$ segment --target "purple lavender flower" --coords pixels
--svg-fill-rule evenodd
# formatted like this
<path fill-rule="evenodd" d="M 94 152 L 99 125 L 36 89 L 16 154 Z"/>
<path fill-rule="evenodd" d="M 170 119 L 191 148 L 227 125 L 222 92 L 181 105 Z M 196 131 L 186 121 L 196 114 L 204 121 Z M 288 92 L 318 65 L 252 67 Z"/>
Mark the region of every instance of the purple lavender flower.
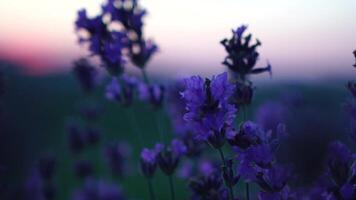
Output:
<path fill-rule="evenodd" d="M 155 84 L 156 85 L 150 85 L 146 83 L 142 82 L 138 85 L 138 91 L 140 100 L 147 102 L 149 102 L 152 106 L 156 108 L 160 108 L 163 104 L 164 97 L 165 93 L 165 89 L 163 85 L 159 85 Z"/>
<path fill-rule="evenodd" d="M 111 183 L 100 181 L 95 180 L 87 179 L 83 187 L 77 190 L 73 195 L 72 199 L 75 200 L 122 200 L 126 199 L 120 187 Z"/>
<path fill-rule="evenodd" d="M 98 72 L 95 67 L 91 65 L 87 59 L 82 58 L 74 62 L 74 66 L 73 70 L 74 74 L 79 82 L 83 90 L 87 92 L 91 92 L 98 84 Z"/>
<path fill-rule="evenodd" d="M 79 153 L 86 145 L 86 139 L 83 131 L 79 124 L 74 122 L 70 122 L 67 126 L 67 130 L 69 143 L 69 146 L 73 153 Z"/>
<path fill-rule="evenodd" d="M 128 35 L 128 39 L 130 40 L 128 45 L 129 49 L 129 55 L 132 63 L 139 68 L 143 69 L 154 53 L 156 53 L 158 49 L 157 45 L 151 40 L 145 40 L 143 37 L 143 18 L 147 12 L 139 6 L 137 0 L 123 0 L 117 1 L 113 0 L 109 0 L 108 3 L 102 6 L 103 13 L 110 14 L 112 22 L 118 22 L 124 27 L 125 31 Z"/>
<path fill-rule="evenodd" d="M 39 161 L 38 165 L 38 169 L 40 174 L 42 178 L 46 180 L 50 180 L 52 179 L 56 169 L 57 165 L 57 161 L 53 154 L 47 154 L 43 156 L 42 156 Z"/>
<path fill-rule="evenodd" d="M 81 105 L 79 109 L 81 116 L 81 117 L 90 122 L 92 122 L 98 120 L 101 115 L 103 111 L 102 107 L 97 104 L 93 102 L 89 102 Z"/>
<path fill-rule="evenodd" d="M 157 156 L 157 158 L 158 164 L 161 170 L 167 175 L 172 175 L 177 167 L 179 163 L 180 158 L 187 152 L 187 148 L 182 141 L 177 139 L 173 139 L 170 146 L 166 147 L 163 148 Z"/>
<path fill-rule="evenodd" d="M 222 181 L 223 181 L 220 175 L 221 174 L 213 173 L 208 176 L 204 176 L 194 177 L 190 180 L 189 185 L 190 190 L 192 191 L 192 195 L 191 199 L 194 200 L 228 200 L 228 193 L 223 187 Z"/>
<path fill-rule="evenodd" d="M 336 184 L 341 185 L 342 185 L 348 181 L 349 177 L 351 174 L 351 166 L 354 160 L 353 156 L 350 150 L 345 145 L 340 142 L 334 142 L 330 144 L 329 149 L 329 155 L 328 162 L 329 172 Z"/>
<path fill-rule="evenodd" d="M 271 73 L 271 65 L 268 63 L 267 67 L 259 68 L 254 68 L 259 57 L 259 53 L 257 52 L 256 48 L 262 44 L 258 39 L 255 44 L 250 44 L 252 36 L 251 34 L 246 35 L 248 36 L 243 36 L 248 26 L 243 25 L 232 31 L 232 37 L 229 39 L 225 39 L 220 42 L 225 48 L 225 49 L 228 54 L 223 62 L 223 64 L 229 68 L 233 72 L 238 76 L 237 78 L 244 81 L 249 74 L 257 74 L 262 73 L 267 71 Z"/>
<path fill-rule="evenodd" d="M 124 175 L 126 170 L 127 170 L 127 166 L 126 163 L 130 154 L 130 147 L 125 143 L 115 143 L 107 146 L 106 145 L 105 152 L 105 156 L 108 164 L 115 175 L 122 176 Z"/>
<path fill-rule="evenodd" d="M 262 171 L 257 174 L 257 182 L 258 184 L 263 190 L 264 191 L 268 193 L 277 193 L 281 192 L 286 185 L 290 176 L 290 171 L 285 167 L 280 166 L 276 165 L 269 169 L 265 170 Z"/>
<path fill-rule="evenodd" d="M 137 66 L 140 68 L 144 68 L 153 55 L 157 52 L 158 52 L 158 47 L 152 40 L 144 41 L 142 40 L 138 42 L 133 44 L 130 52 L 131 56 L 131 60 L 135 66 Z"/>
<path fill-rule="evenodd" d="M 287 121 L 289 116 L 288 109 L 288 108 L 279 102 L 273 101 L 268 101 L 264 103 L 257 109 L 256 116 L 256 122 L 262 126 L 264 130 L 268 131 L 270 130 L 276 133 L 276 129 L 279 123 L 286 123 L 286 119 Z"/>
<path fill-rule="evenodd" d="M 131 77 L 127 76 L 123 76 L 120 78 L 112 78 L 112 81 L 107 85 L 106 90 L 106 97 L 108 100 L 120 102 L 119 103 L 124 106 L 128 106 L 132 104 L 136 87 L 137 85 L 137 80 Z"/>
<path fill-rule="evenodd" d="M 253 96 L 254 90 L 255 89 L 250 82 L 246 83 L 245 83 L 238 81 L 236 83 L 235 90 L 231 98 L 231 102 L 238 107 L 243 106 L 247 106 L 251 104 Z"/>
<path fill-rule="evenodd" d="M 201 141 L 208 141 L 216 148 L 220 148 L 224 143 L 225 134 L 230 131 L 237 109 L 233 105 L 228 102 L 234 90 L 234 85 L 230 84 L 227 79 L 227 73 L 223 73 L 217 76 L 214 76 L 211 80 L 207 79 L 204 81 L 200 76 L 194 76 L 184 80 L 185 85 L 185 89 L 181 94 L 186 103 L 186 108 L 187 112 L 184 116 L 184 120 L 194 129 L 197 139 Z"/>
<path fill-rule="evenodd" d="M 93 173 L 94 171 L 93 166 L 91 162 L 87 160 L 77 160 L 75 163 L 74 169 L 75 173 L 78 178 L 83 179 L 90 177 Z"/>
<path fill-rule="evenodd" d="M 92 127 L 87 127 L 86 130 L 86 139 L 88 143 L 88 144 L 95 145 L 99 143 L 101 138 L 102 133 L 101 132 L 99 129 Z"/>
<path fill-rule="evenodd" d="M 156 170 L 157 166 L 157 156 L 163 148 L 161 144 L 156 144 L 155 148 L 153 149 L 144 148 L 141 152 L 140 159 L 140 163 L 142 172 L 147 178 L 151 178 L 154 174 Z"/>
<path fill-rule="evenodd" d="M 89 36 L 85 37 L 79 35 L 79 43 L 89 43 L 89 49 L 92 54 L 98 56 L 109 73 L 113 74 L 119 74 L 123 72 L 124 58 L 123 60 L 122 49 L 126 47 L 127 39 L 126 34 L 120 32 L 114 31 L 109 31 L 107 26 L 104 22 L 102 14 L 93 18 L 88 18 L 85 9 L 78 11 L 78 17 L 75 23 L 76 25 L 76 30 L 79 32 L 85 30 Z"/>

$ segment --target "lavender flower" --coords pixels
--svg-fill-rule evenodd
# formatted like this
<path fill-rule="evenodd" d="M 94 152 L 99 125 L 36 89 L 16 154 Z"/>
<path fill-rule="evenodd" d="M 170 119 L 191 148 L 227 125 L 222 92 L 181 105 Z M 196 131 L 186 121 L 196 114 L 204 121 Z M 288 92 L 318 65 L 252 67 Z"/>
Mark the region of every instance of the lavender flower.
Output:
<path fill-rule="evenodd" d="M 102 8 L 103 12 L 110 14 L 112 22 L 119 22 L 123 26 L 125 30 L 128 35 L 128 39 L 130 40 L 128 45 L 129 49 L 129 55 L 131 60 L 134 65 L 142 69 L 144 68 L 152 56 L 158 49 L 157 45 L 150 40 L 145 40 L 143 37 L 143 18 L 147 12 L 139 6 L 137 0 L 123 0 L 117 1 L 113 0 L 109 0 Z"/>
<path fill-rule="evenodd" d="M 189 183 L 189 187 L 192 192 L 192 196 L 191 199 L 194 200 L 228 200 L 228 193 L 223 187 L 221 176 L 218 174 L 214 173 L 207 176 L 201 176 L 192 178 Z"/>
<path fill-rule="evenodd" d="M 104 22 L 102 14 L 93 18 L 88 18 L 85 9 L 78 11 L 78 17 L 75 23 L 76 27 L 77 32 L 84 31 L 90 36 L 86 37 L 79 35 L 79 43 L 89 43 L 89 49 L 92 54 L 98 56 L 109 73 L 113 74 L 119 74 L 123 72 L 124 58 L 123 60 L 122 49 L 125 48 L 127 42 L 127 38 L 125 34 L 120 32 L 114 31 L 109 31 L 107 26 Z"/>
<path fill-rule="evenodd" d="M 255 44 L 250 44 L 252 36 L 251 33 L 244 37 L 244 33 L 248 27 L 243 25 L 232 31 L 233 35 L 230 39 L 225 39 L 220 42 L 225 48 L 225 49 L 228 54 L 223 62 L 223 64 L 229 68 L 233 72 L 238 76 L 238 79 L 245 80 L 247 75 L 252 74 L 257 74 L 262 73 L 267 71 L 271 73 L 271 66 L 269 63 L 266 67 L 260 68 L 255 68 L 256 63 L 259 57 L 259 53 L 257 52 L 256 48 L 262 44 L 258 39 Z"/>
<path fill-rule="evenodd" d="M 175 140 L 172 140 L 171 145 L 165 148 L 163 148 L 157 156 L 157 158 L 158 164 L 161 170 L 167 175 L 172 175 L 177 167 L 179 163 L 180 158 L 187 152 L 187 149 L 183 142 L 177 139 L 173 139 Z"/>
<path fill-rule="evenodd" d="M 87 59 L 82 58 L 74 62 L 74 66 L 73 70 L 74 74 L 79 82 L 83 90 L 87 92 L 91 92 L 98 84 L 98 72 L 95 67 L 91 65 Z"/>
<path fill-rule="evenodd" d="M 126 163 L 130 154 L 130 147 L 125 143 L 116 143 L 106 146 L 105 151 L 105 156 L 108 164 L 115 175 L 122 176 L 124 175 L 127 168 L 127 167 Z"/>
<path fill-rule="evenodd" d="M 139 98 L 143 101 L 148 102 L 155 108 L 160 108 L 163 104 L 164 97 L 165 93 L 165 89 L 163 85 L 150 85 L 146 83 L 141 82 L 138 86 Z"/>
<path fill-rule="evenodd" d="M 77 190 L 73 195 L 72 199 L 75 200 L 122 200 L 126 199 L 121 189 L 121 188 L 116 185 L 107 182 L 88 179 L 87 179 L 83 187 Z"/>
<path fill-rule="evenodd" d="M 92 175 L 93 175 L 94 170 L 91 162 L 87 160 L 77 160 L 75 163 L 74 169 L 75 173 L 78 178 L 83 179 L 90 177 Z"/>
<path fill-rule="evenodd" d="M 42 178 L 46 180 L 50 180 L 52 179 L 56 169 L 57 165 L 57 161 L 55 157 L 51 154 L 47 154 L 43 156 L 42 156 L 39 161 L 38 166 L 39 172 Z"/>
<path fill-rule="evenodd" d="M 144 148 L 141 153 L 140 158 L 141 169 L 143 174 L 148 178 L 151 178 L 154 174 L 156 170 L 157 166 L 157 155 L 159 154 L 163 147 L 161 144 L 156 144 L 155 148 L 153 149 Z"/>
<path fill-rule="evenodd" d="M 132 104 L 136 87 L 136 80 L 127 76 L 123 76 L 123 77 L 119 79 L 114 77 L 111 82 L 107 85 L 106 90 L 106 97 L 108 100 L 120 102 L 119 103 L 124 106 L 129 106 Z"/>
<path fill-rule="evenodd" d="M 67 126 L 67 130 L 69 143 L 69 146 L 73 153 L 78 153 L 85 147 L 86 143 L 86 139 L 83 131 L 79 124 L 74 122 L 70 122 Z"/>
<path fill-rule="evenodd" d="M 252 83 L 243 83 L 239 81 L 236 82 L 235 90 L 231 98 L 231 102 L 238 107 L 243 106 L 247 106 L 251 104 L 253 96 L 254 90 L 255 89 L 252 85 Z"/>
<path fill-rule="evenodd" d="M 223 73 L 217 76 L 214 76 L 211 80 L 207 79 L 204 81 L 200 76 L 194 76 L 184 80 L 185 85 L 185 89 L 181 94 L 186 103 L 186 108 L 187 112 L 184 116 L 184 120 L 194 129 L 197 139 L 201 141 L 207 141 L 216 148 L 220 148 L 224 143 L 225 134 L 231 130 L 232 124 L 237 110 L 229 101 L 234 89 L 234 85 L 230 84 L 227 79 L 227 73 Z"/>

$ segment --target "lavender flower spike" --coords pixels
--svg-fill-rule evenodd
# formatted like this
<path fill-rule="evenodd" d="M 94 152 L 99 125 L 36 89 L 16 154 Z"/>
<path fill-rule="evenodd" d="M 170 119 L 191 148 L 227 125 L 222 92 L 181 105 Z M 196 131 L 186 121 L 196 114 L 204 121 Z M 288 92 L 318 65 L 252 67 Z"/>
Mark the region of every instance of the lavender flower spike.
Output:
<path fill-rule="evenodd" d="M 219 148 L 223 145 L 226 133 L 232 130 L 232 125 L 237 109 L 235 106 L 229 103 L 229 99 L 234 92 L 235 86 L 229 83 L 228 80 L 227 73 L 222 73 L 210 79 L 203 80 L 200 76 L 194 76 L 184 80 L 185 89 L 181 94 L 184 100 L 185 100 L 187 113 L 184 115 L 184 119 L 193 130 L 195 130 L 196 138 L 201 141 L 209 141 L 215 148 Z"/>

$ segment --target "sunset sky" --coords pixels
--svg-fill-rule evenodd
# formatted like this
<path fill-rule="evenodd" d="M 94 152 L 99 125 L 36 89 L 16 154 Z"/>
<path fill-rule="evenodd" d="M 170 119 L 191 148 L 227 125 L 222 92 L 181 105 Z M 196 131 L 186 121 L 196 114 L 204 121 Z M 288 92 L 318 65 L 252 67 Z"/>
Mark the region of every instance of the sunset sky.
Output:
<path fill-rule="evenodd" d="M 316 79 L 321 77 L 342 76 L 353 73 L 351 66 L 354 62 L 352 52 L 356 47 L 356 0 L 296 0 L 292 1 L 278 0 L 141 0 L 143 7 L 147 8 L 149 14 L 145 20 L 146 36 L 154 39 L 160 45 L 160 53 L 154 57 L 148 67 L 152 72 L 172 76 L 181 76 L 191 74 L 208 74 L 223 70 L 221 63 L 225 55 L 223 48 L 218 42 L 225 37 L 230 37 L 231 29 L 243 24 L 248 24 L 251 32 L 262 41 L 260 65 L 264 66 L 268 59 L 274 68 L 274 77 L 281 79 L 288 78 L 300 78 Z M 77 44 L 73 25 L 77 10 L 83 7 L 88 9 L 90 15 L 94 15 L 99 11 L 102 0 L 0 0 L 0 58 L 25 66 L 28 73 L 43 74 L 60 70 L 68 70 L 73 59 L 77 58 L 87 53 L 84 48 L 80 48 Z"/>

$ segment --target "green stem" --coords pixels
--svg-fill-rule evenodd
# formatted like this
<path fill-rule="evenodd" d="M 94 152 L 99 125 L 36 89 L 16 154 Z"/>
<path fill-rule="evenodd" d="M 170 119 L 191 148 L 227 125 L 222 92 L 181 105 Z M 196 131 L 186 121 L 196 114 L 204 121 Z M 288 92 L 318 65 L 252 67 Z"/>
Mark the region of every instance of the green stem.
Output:
<path fill-rule="evenodd" d="M 249 190 L 249 183 L 246 182 L 246 200 L 249 200 L 250 199 Z"/>
<path fill-rule="evenodd" d="M 218 148 L 219 153 L 223 164 L 223 170 L 227 170 L 227 167 L 225 157 L 223 151 L 220 149 L 222 148 Z M 230 196 L 230 200 L 234 200 L 234 196 L 232 187 L 231 186 L 227 186 L 229 190 L 230 195 L 228 196 Z"/>
<path fill-rule="evenodd" d="M 175 193 L 174 188 L 172 175 L 169 175 L 168 178 L 169 178 L 169 182 L 171 195 L 171 200 L 175 200 Z"/>
<path fill-rule="evenodd" d="M 150 200 L 155 200 L 156 199 L 155 196 L 151 180 L 150 178 L 146 178 L 147 180 L 148 187 L 150 195 Z"/>

